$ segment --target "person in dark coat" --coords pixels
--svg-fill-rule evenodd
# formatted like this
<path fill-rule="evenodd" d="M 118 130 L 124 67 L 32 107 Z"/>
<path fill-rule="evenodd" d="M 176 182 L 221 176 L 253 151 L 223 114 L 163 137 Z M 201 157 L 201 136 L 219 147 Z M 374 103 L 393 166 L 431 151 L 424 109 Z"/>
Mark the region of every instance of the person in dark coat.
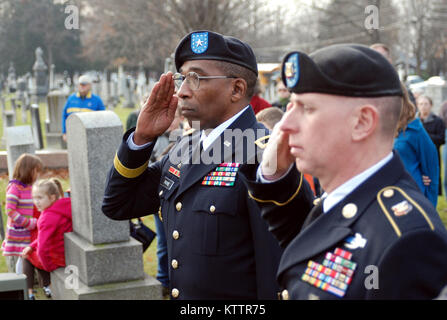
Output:
<path fill-rule="evenodd" d="M 433 104 L 431 98 L 424 95 L 420 95 L 417 100 L 417 106 L 419 113 L 419 117 L 425 129 L 429 135 L 431 139 L 435 145 L 437 150 L 439 167 L 441 163 L 440 150 L 441 145 L 445 144 L 445 125 L 443 120 L 432 112 Z M 439 180 L 438 194 L 442 196 L 442 189 L 441 174 L 434 178 Z"/>
<path fill-rule="evenodd" d="M 257 165 L 268 140 L 268 130 L 257 122 L 253 111 L 249 104 L 257 78 L 257 63 L 251 47 L 235 38 L 225 36 L 209 31 L 197 31 L 189 34 L 180 41 L 175 53 L 175 64 L 179 73 L 162 75 L 142 109 L 135 129 L 126 132 L 118 151 L 108 177 L 102 208 L 105 215 L 118 221 L 143 216 L 156 211 L 161 218 L 167 236 L 170 286 L 172 299 L 276 299 L 279 288 L 275 276 L 282 251 L 262 219 L 256 202 L 247 196 L 247 190 L 239 175 L 239 169 L 245 166 L 253 167 Z M 189 131 L 187 135 L 178 137 L 178 143 L 160 160 L 147 166 L 157 138 L 172 124 L 177 104 L 191 125 L 201 124 L 199 130 Z"/>
<path fill-rule="evenodd" d="M 294 51 L 285 56 L 282 67 L 282 79 L 292 93 L 289 109 L 272 133 L 261 163 L 254 176 L 251 171 L 244 172 L 251 197 L 257 201 L 272 233 L 284 249 L 277 276 L 282 289 L 281 298 L 286 299 L 434 299 L 447 283 L 447 232 L 437 212 L 405 169 L 398 154 L 392 151 L 394 138 L 402 106 L 402 91 L 398 75 L 390 63 L 379 53 L 363 45 L 340 44 L 323 48 L 310 54 Z M 303 172 L 311 174 L 318 178 L 325 192 L 321 198 L 315 200 L 313 209 L 308 213 L 306 199 L 303 195 Z"/>

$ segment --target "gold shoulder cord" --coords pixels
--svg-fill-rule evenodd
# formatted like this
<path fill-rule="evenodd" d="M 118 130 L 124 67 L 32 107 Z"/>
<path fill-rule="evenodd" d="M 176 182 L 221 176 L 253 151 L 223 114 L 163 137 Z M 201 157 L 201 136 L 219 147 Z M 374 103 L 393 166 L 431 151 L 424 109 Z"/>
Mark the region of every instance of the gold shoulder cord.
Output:
<path fill-rule="evenodd" d="M 265 143 L 261 142 L 270 138 L 270 135 L 267 135 L 258 139 L 254 142 L 260 149 L 265 149 L 268 143 L 269 142 Z"/>
<path fill-rule="evenodd" d="M 402 234 L 399 228 L 386 208 L 381 198 L 382 194 L 385 190 L 393 189 L 401 193 L 403 197 L 413 205 L 421 214 L 425 219 L 431 230 L 435 230 L 433 223 L 431 221 L 423 208 L 406 194 L 403 190 L 398 187 L 393 186 L 389 186 L 380 190 L 377 195 L 377 199 L 380 206 L 396 233 L 400 238 Z"/>
<path fill-rule="evenodd" d="M 294 199 L 298 194 L 301 188 L 303 179 L 303 175 L 301 172 L 300 176 L 300 180 L 299 185 L 295 193 L 285 202 L 281 203 L 274 200 L 265 200 L 259 199 L 253 196 L 249 190 L 248 193 L 249 197 L 253 199 L 258 202 L 262 203 L 266 203 L 270 202 L 278 206 L 284 206 L 286 205 Z"/>

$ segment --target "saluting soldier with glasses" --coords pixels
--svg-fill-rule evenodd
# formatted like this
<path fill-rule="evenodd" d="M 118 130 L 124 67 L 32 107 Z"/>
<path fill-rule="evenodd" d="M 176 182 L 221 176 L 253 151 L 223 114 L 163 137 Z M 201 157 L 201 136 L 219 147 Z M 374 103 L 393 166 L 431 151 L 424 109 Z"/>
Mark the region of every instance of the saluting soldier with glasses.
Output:
<path fill-rule="evenodd" d="M 239 173 L 240 169 L 245 166 L 256 168 L 268 138 L 268 130 L 257 122 L 249 102 L 253 93 L 258 73 L 255 55 L 247 44 L 237 39 L 208 31 L 197 31 L 189 34 L 180 41 L 175 53 L 176 74 L 168 73 L 161 76 L 141 110 L 136 127 L 125 134 L 116 156 L 108 179 L 102 208 L 105 215 L 113 219 L 122 220 L 144 216 L 152 212 L 159 212 L 167 236 L 171 297 L 175 299 L 276 299 L 278 291 L 276 276 L 281 250 L 261 218 L 258 206 L 250 197 Z M 167 129 L 173 120 L 177 106 L 190 124 L 199 123 L 200 129 L 181 138 L 163 159 L 148 166 L 148 161 L 157 138 Z M 252 132 L 253 140 L 225 135 L 226 131 L 235 130 L 239 132 Z M 201 161 L 205 152 L 212 163 Z"/>

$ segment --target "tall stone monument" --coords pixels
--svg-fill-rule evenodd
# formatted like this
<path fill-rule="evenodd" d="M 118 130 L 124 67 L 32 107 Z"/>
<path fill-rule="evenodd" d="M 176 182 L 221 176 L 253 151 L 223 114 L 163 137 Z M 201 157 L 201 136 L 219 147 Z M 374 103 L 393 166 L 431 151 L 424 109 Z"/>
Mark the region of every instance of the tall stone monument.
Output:
<path fill-rule="evenodd" d="M 68 151 L 73 221 L 73 232 L 65 234 L 65 253 L 67 269 L 61 268 L 52 272 L 51 279 L 53 298 L 59 299 L 161 299 L 161 283 L 145 274 L 143 270 L 142 249 L 141 244 L 129 236 L 129 221 L 114 221 L 106 217 L 101 210 L 102 199 L 104 194 L 106 179 L 123 133 L 122 123 L 116 114 L 111 111 L 100 111 L 89 113 L 76 113 L 69 117 L 67 126 Z M 67 276 L 64 270 L 77 270 Z M 79 281 L 70 281 L 74 274 Z"/>
<path fill-rule="evenodd" d="M 9 179 L 12 179 L 14 164 L 21 154 L 25 153 L 29 153 L 34 154 L 35 150 L 34 140 L 30 126 L 16 126 L 12 127 L 8 127 L 5 129 L 7 150 L 7 157 L 8 167 Z"/>
<path fill-rule="evenodd" d="M 35 50 L 36 60 L 33 66 L 34 75 L 35 79 L 35 94 L 37 97 L 39 102 L 43 102 L 49 90 L 48 77 L 47 72 L 48 68 L 43 59 L 43 50 L 39 47 Z"/>
<path fill-rule="evenodd" d="M 10 62 L 10 66 L 8 69 L 8 78 L 7 76 L 8 88 L 10 93 L 14 93 L 16 90 L 17 85 L 16 82 L 16 74 L 13 62 Z"/>

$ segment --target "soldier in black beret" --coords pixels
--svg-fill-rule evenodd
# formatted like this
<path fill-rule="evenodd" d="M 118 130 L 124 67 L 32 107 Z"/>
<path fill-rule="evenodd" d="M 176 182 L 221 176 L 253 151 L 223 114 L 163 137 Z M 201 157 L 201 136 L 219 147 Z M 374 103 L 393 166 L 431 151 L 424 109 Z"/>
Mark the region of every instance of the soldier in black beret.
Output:
<path fill-rule="evenodd" d="M 269 228 L 284 249 L 277 276 L 282 289 L 280 297 L 284 299 L 434 299 L 447 283 L 447 232 L 434 207 L 421 193 L 417 185 L 404 168 L 398 154 L 391 149 L 402 104 L 402 92 L 398 76 L 391 64 L 379 53 L 365 46 L 352 44 L 341 44 L 320 49 L 309 55 L 302 52 L 291 52 L 285 57 L 282 67 L 282 80 L 292 93 L 291 102 L 285 115 L 272 133 L 256 178 L 247 173 L 250 196 L 262 207 L 262 214 L 269 224 Z M 315 199 L 312 211 L 306 211 L 307 204 L 301 196 L 304 184 L 302 171 L 318 178 L 325 192 L 320 199 Z"/>
<path fill-rule="evenodd" d="M 280 248 L 261 216 L 255 201 L 248 197 L 246 186 L 239 177 L 239 169 L 246 165 L 256 167 L 268 138 L 268 132 L 265 127 L 258 123 L 249 104 L 257 78 L 257 63 L 252 49 L 245 43 L 237 39 L 209 31 L 196 31 L 183 38 L 175 51 L 175 62 L 178 73 L 162 75 L 139 114 L 136 129 L 127 131 L 117 153 L 107 183 L 102 209 L 105 214 L 112 219 L 121 220 L 144 216 L 150 213 L 158 213 L 162 220 L 167 238 L 171 297 L 175 299 L 276 299 L 279 288 L 276 281 L 276 273 L 281 253 Z M 159 161 L 148 166 L 148 162 L 156 140 L 170 125 L 173 120 L 177 105 L 193 127 L 196 120 L 201 128 L 182 137 L 166 156 Z M 203 161 L 203 152 L 212 156 L 212 163 Z M 239 138 L 226 132 L 240 132 Z M 200 159 L 195 158 L 195 154 L 202 152 Z M 245 133 L 250 139 L 240 138 Z"/>

